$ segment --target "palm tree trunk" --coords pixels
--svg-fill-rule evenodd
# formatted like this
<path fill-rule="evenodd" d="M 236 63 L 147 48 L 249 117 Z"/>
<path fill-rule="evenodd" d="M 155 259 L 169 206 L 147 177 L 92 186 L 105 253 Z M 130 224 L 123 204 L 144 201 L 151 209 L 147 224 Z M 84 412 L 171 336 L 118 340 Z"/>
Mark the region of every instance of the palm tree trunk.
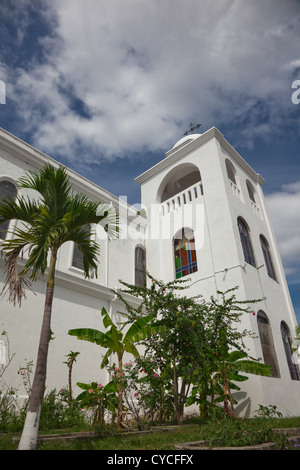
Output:
<path fill-rule="evenodd" d="M 175 411 L 176 421 L 178 425 L 182 425 L 183 423 L 183 410 L 181 400 L 179 395 L 178 378 L 177 373 L 175 360 L 173 360 L 173 380 L 174 400 L 174 405 Z"/>
<path fill-rule="evenodd" d="M 117 425 L 117 429 L 121 429 L 123 426 L 123 379 L 122 375 L 123 367 L 123 360 L 124 348 L 123 351 L 119 354 L 118 355 L 118 372 L 117 370 L 118 383 L 117 388 L 118 386 L 118 406 Z"/>
<path fill-rule="evenodd" d="M 72 399 L 72 369 L 74 360 L 75 359 L 71 357 L 70 359 L 69 368 L 68 380 L 69 386 L 69 403 L 71 403 Z"/>
<path fill-rule="evenodd" d="M 48 351 L 50 336 L 51 318 L 53 298 L 55 274 L 55 268 L 57 255 L 56 251 L 52 251 L 51 256 L 45 300 L 43 321 L 41 330 L 39 347 L 38 351 L 36 368 L 30 397 L 24 426 L 18 449 L 19 450 L 35 450 L 37 445 L 41 408 L 45 389 Z"/>

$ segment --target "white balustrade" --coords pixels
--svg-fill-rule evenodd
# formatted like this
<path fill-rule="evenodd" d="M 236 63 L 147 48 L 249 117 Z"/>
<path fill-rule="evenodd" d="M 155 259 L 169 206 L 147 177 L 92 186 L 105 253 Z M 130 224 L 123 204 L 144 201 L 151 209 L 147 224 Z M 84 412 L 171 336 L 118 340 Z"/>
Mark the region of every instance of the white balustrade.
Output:
<path fill-rule="evenodd" d="M 167 215 L 165 214 L 172 212 L 170 211 L 175 211 L 181 208 L 186 204 L 191 203 L 197 199 L 203 196 L 203 191 L 202 182 L 200 181 L 193 185 L 178 193 L 170 198 L 166 200 L 161 203 L 162 215 Z"/>

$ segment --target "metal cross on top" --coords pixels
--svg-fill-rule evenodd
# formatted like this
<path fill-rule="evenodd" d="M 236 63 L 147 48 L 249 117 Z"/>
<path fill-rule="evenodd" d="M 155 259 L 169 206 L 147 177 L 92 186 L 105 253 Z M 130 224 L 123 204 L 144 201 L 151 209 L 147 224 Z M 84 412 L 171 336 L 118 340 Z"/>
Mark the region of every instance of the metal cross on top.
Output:
<path fill-rule="evenodd" d="M 192 122 L 189 126 L 189 130 L 188 130 L 182 135 L 187 136 L 189 134 L 194 132 L 194 130 L 200 128 L 201 124 L 196 124 L 195 126 Z"/>

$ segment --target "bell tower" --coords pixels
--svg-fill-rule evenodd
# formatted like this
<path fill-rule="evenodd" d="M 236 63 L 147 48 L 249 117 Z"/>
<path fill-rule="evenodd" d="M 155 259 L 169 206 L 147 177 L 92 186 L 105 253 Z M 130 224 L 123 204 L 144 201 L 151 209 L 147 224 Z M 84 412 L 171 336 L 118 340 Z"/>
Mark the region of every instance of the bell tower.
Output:
<path fill-rule="evenodd" d="M 207 299 L 238 285 L 237 297 L 241 300 L 265 299 L 256 304 L 254 313 L 243 317 L 241 328 L 256 332 L 257 338 L 248 340 L 249 354 L 272 366 L 272 377 L 251 376 L 244 387 L 250 400 L 247 406 L 247 414 L 257 410 L 259 404 L 274 404 L 280 411 L 292 414 L 300 414 L 300 377 L 298 365 L 293 357 L 291 343 L 295 328 L 297 324 L 277 245 L 266 210 L 262 188 L 264 181 L 236 151 L 215 127 L 201 134 L 187 135 L 180 140 L 166 154 L 164 159 L 135 179 L 141 186 L 141 203 L 147 214 L 147 232 L 146 239 L 147 269 L 153 276 L 166 282 L 176 279 L 189 279 L 189 295 L 194 296 L 201 294 Z M 288 389 L 290 395 L 286 400 Z"/>

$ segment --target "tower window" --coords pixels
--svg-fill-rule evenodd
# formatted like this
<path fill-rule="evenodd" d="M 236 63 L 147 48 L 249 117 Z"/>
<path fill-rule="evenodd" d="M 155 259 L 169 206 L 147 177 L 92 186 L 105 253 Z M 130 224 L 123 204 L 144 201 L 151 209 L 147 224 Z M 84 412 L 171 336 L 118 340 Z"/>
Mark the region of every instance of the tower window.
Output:
<path fill-rule="evenodd" d="M 298 365 L 293 360 L 293 354 L 291 345 L 292 343 L 290 332 L 289 328 L 288 327 L 285 322 L 281 321 L 281 333 L 284 347 L 288 366 L 290 374 L 292 380 L 300 380 L 300 377 Z"/>
<path fill-rule="evenodd" d="M 17 190 L 15 186 L 15 185 L 8 181 L 1 181 L 0 184 L 0 200 L 2 199 L 7 200 L 12 199 L 14 202 L 17 196 Z M 6 221 L 0 225 L 0 239 L 5 239 L 6 237 L 6 233 L 8 229 L 9 225 L 9 221 Z"/>
<path fill-rule="evenodd" d="M 187 228 L 183 228 L 178 231 L 174 237 L 174 247 L 175 265 L 176 279 L 180 278 L 197 271 L 197 263 L 195 245 L 194 233 L 192 229 Z"/>
<path fill-rule="evenodd" d="M 270 251 L 270 248 L 268 243 L 266 239 L 261 235 L 260 236 L 260 240 L 263 253 L 266 267 L 268 275 L 273 279 L 276 280 L 275 270 L 274 269 Z"/>
<path fill-rule="evenodd" d="M 271 328 L 268 317 L 264 312 L 260 310 L 257 314 L 257 319 L 259 335 L 264 359 L 264 363 L 272 367 L 272 377 L 280 377 L 278 364 L 273 339 Z"/>
<path fill-rule="evenodd" d="M 247 180 L 246 182 L 246 186 L 248 191 L 248 193 L 250 200 L 254 203 L 256 203 L 255 196 L 255 191 L 253 186 L 250 182 L 250 181 Z"/>
<path fill-rule="evenodd" d="M 235 175 L 236 171 L 232 163 L 227 159 L 226 158 L 225 162 L 227 173 L 228 178 L 236 185 L 236 179 Z"/>
<path fill-rule="evenodd" d="M 146 252 L 144 248 L 138 245 L 135 249 L 135 285 L 140 286 L 145 286 L 146 284 Z"/>
<path fill-rule="evenodd" d="M 238 220 L 238 227 L 240 235 L 241 242 L 243 250 L 244 256 L 245 261 L 251 265 L 255 267 L 256 267 L 256 264 L 253 250 L 250 235 L 250 231 L 247 225 L 243 219 L 239 217 Z"/>
<path fill-rule="evenodd" d="M 76 243 L 74 243 L 74 248 L 73 255 L 72 266 L 82 270 L 84 269 L 83 254 Z M 90 225 L 85 226 L 87 227 L 82 228 L 87 231 L 90 236 L 91 229 Z"/>

